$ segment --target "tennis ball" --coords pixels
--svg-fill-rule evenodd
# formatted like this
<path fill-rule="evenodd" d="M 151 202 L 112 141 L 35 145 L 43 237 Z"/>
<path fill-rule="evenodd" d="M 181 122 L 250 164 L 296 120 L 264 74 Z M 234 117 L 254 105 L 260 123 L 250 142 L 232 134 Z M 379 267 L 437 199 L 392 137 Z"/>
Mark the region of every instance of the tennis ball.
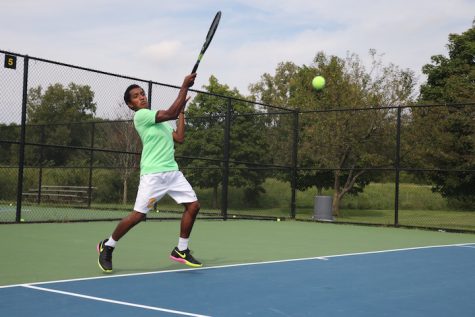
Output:
<path fill-rule="evenodd" d="M 325 86 L 325 80 L 323 76 L 315 76 L 312 81 L 312 85 L 316 90 L 320 90 L 324 88 Z"/>
<path fill-rule="evenodd" d="M 280 222 L 281 221 L 280 218 L 276 218 L 278 219 L 275 221 Z"/>
<path fill-rule="evenodd" d="M 20 222 L 25 222 L 25 220 L 26 219 L 22 218 L 21 217 Z"/>

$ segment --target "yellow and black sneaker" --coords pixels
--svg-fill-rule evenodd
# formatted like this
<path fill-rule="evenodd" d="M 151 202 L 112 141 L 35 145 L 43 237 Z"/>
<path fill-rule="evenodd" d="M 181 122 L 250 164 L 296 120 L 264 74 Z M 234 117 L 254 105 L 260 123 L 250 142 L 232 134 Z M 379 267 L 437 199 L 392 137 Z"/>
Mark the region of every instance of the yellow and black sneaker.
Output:
<path fill-rule="evenodd" d="M 108 246 L 104 244 L 109 240 L 107 239 L 104 240 L 99 242 L 97 246 L 97 252 L 99 253 L 98 264 L 102 271 L 108 273 L 112 272 L 112 254 L 114 250 L 114 247 Z"/>
<path fill-rule="evenodd" d="M 181 251 L 176 247 L 172 250 L 170 257 L 170 259 L 187 265 L 191 267 L 201 267 L 204 265 L 197 260 L 192 256 L 190 250 L 188 249 Z"/>

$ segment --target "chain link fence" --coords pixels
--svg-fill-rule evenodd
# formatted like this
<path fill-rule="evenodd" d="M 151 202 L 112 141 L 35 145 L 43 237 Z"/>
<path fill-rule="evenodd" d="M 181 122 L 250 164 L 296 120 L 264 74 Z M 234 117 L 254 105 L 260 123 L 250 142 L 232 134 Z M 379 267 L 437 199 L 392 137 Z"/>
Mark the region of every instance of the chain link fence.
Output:
<path fill-rule="evenodd" d="M 292 219 L 316 221 L 316 198 L 331 197 L 331 221 L 337 222 L 432 228 L 443 230 L 475 231 L 475 189 L 469 185 L 475 180 L 474 157 L 475 106 L 471 104 L 423 106 L 415 105 L 358 109 L 343 109 L 335 105 L 334 109 L 307 111 L 278 107 L 192 89 L 186 116 L 186 142 L 176 145 L 175 153 L 179 166 L 196 191 L 202 207 L 199 217 L 211 219 Z M 132 210 L 138 185 L 141 145 L 132 123 L 133 113 L 121 100 L 126 87 L 133 83 L 139 84 L 147 93 L 152 109 L 166 109 L 175 100 L 179 87 L 109 73 L 1 51 L 3 59 L 16 58 L 16 68 L 0 68 L 0 89 L 0 222 L 58 222 L 112 220 L 121 219 Z M 163 198 L 148 215 L 148 219 L 180 219 L 183 208 L 169 198 Z"/>

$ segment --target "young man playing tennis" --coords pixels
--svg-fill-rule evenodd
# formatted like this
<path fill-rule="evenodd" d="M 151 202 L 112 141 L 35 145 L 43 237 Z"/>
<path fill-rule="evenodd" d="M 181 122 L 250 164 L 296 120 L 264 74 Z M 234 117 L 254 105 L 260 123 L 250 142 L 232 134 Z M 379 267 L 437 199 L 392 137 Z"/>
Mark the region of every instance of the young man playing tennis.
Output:
<path fill-rule="evenodd" d="M 112 272 L 112 254 L 117 242 L 133 227 L 144 219 L 148 211 L 166 194 L 170 195 L 178 204 L 183 204 L 185 208 L 181 221 L 178 245 L 172 250 L 170 258 L 192 267 L 202 267 L 201 263 L 192 256 L 188 247 L 188 241 L 196 217 L 199 211 L 200 206 L 195 193 L 191 186 L 183 175 L 178 169 L 178 165 L 174 157 L 174 142 L 183 143 L 185 135 L 184 109 L 189 97 L 187 97 L 188 89 L 194 84 L 196 73 L 186 76 L 176 99 L 172 105 L 166 110 L 150 110 L 144 90 L 138 85 L 130 85 L 125 92 L 124 99 L 129 108 L 135 111 L 134 120 L 134 125 L 142 141 L 143 147 L 140 166 L 140 181 L 134 209 L 130 214 L 121 220 L 109 238 L 99 242 L 97 249 L 99 253 L 98 265 L 105 272 Z M 178 117 L 177 127 L 175 131 L 167 121 L 177 119 Z"/>

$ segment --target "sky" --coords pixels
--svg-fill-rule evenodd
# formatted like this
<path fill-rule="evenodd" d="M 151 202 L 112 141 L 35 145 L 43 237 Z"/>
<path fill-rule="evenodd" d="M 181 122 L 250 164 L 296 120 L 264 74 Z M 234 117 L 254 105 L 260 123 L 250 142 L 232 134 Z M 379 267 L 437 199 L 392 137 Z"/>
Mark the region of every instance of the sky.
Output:
<path fill-rule="evenodd" d="M 222 11 L 221 21 L 212 43 L 201 62 L 194 88 L 202 89 L 212 74 L 221 82 L 247 95 L 249 84 L 256 83 L 264 73 L 273 74 L 279 62 L 291 61 L 298 65 L 310 65 L 317 52 L 344 57 L 348 52 L 357 54 L 365 62 L 369 62 L 369 49 L 375 49 L 386 64 L 393 63 L 401 68 L 414 70 L 421 84 L 425 79 L 421 71 L 422 66 L 430 62 L 430 57 L 439 54 L 447 55 L 448 34 L 461 33 L 470 28 L 475 17 L 475 0 L 318 0 L 243 0 L 221 1 L 216 0 L 172 1 L 137 0 L 133 1 L 113 0 L 0 0 L 0 49 L 41 58 L 172 85 L 181 85 L 184 77 L 193 67 L 213 17 L 218 10 Z"/>

